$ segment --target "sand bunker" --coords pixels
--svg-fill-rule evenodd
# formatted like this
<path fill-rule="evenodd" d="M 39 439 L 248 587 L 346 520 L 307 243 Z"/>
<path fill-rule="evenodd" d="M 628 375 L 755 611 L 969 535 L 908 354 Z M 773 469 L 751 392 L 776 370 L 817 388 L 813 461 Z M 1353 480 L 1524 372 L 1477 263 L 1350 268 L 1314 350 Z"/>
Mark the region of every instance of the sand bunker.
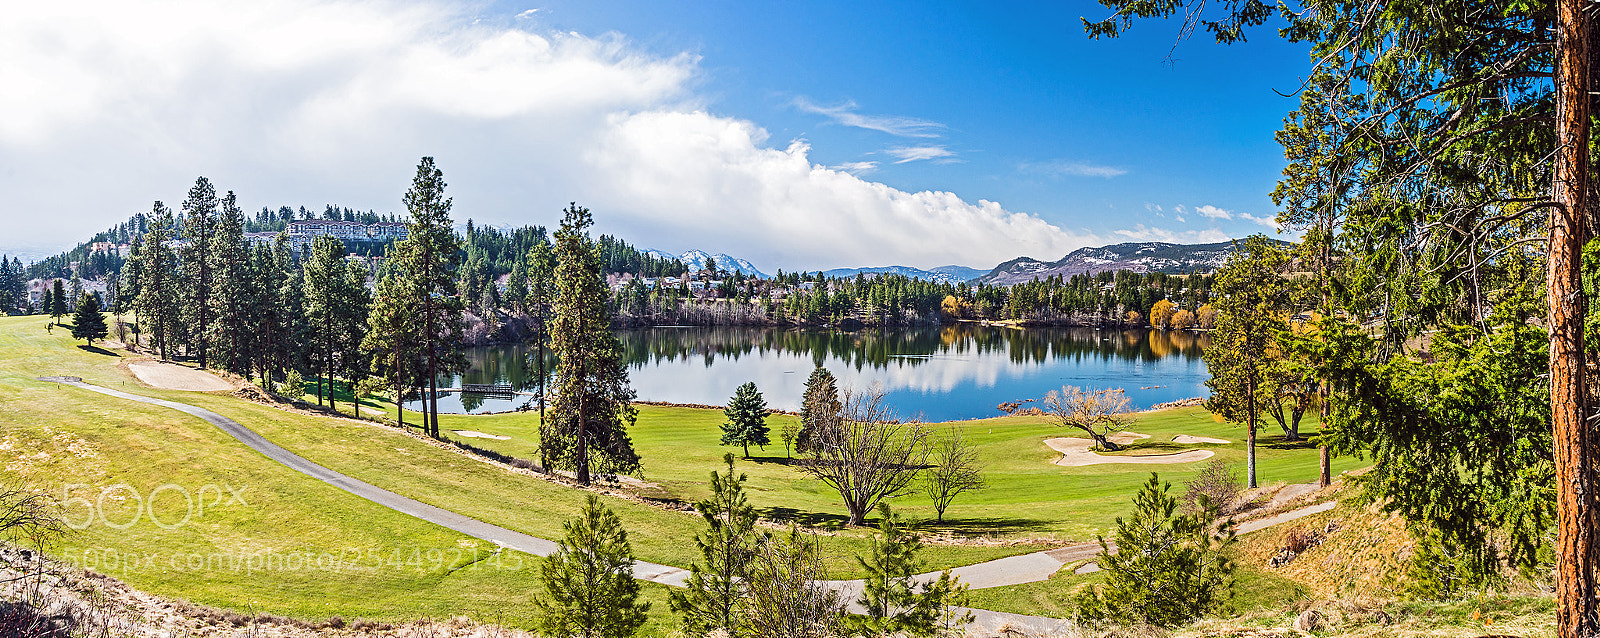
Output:
<path fill-rule="evenodd" d="M 1173 442 L 1187 444 L 1207 443 L 1216 444 L 1226 444 L 1231 442 L 1228 440 L 1210 437 L 1187 435 L 1176 435 L 1172 440 Z"/>
<path fill-rule="evenodd" d="M 463 437 L 474 438 L 479 438 L 497 440 L 508 440 L 512 437 L 500 435 L 496 435 L 470 430 L 453 430 L 452 432 Z"/>
<path fill-rule="evenodd" d="M 235 389 L 234 385 L 220 378 L 205 372 L 174 364 L 149 361 L 128 363 L 128 368 L 140 381 L 157 388 L 173 390 L 198 391 L 227 391 Z"/>
<path fill-rule="evenodd" d="M 1055 461 L 1058 466 L 1075 467 L 1102 464 L 1173 464 L 1194 462 L 1209 458 L 1215 454 L 1208 450 L 1190 450 L 1178 453 L 1135 456 L 1106 456 L 1095 453 L 1090 450 L 1094 445 L 1093 439 L 1073 437 L 1059 437 L 1043 441 L 1047 446 L 1062 454 L 1062 458 Z M 1108 437 L 1113 443 L 1126 444 L 1150 436 L 1129 432 L 1121 432 Z"/>

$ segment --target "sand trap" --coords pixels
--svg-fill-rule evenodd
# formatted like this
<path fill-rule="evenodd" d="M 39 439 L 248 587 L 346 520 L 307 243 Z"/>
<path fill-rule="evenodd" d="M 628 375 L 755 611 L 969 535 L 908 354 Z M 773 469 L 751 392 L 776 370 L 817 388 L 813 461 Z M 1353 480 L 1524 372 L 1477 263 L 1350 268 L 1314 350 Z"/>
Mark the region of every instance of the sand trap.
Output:
<path fill-rule="evenodd" d="M 452 432 L 463 437 L 474 438 L 479 438 L 497 440 L 508 440 L 512 437 L 500 435 L 496 435 L 469 430 L 453 430 Z"/>
<path fill-rule="evenodd" d="M 1187 444 L 1207 443 L 1216 444 L 1226 444 L 1232 441 L 1223 439 L 1208 437 L 1188 435 L 1176 435 L 1172 440 L 1173 442 Z"/>
<path fill-rule="evenodd" d="M 174 364 L 149 361 L 129 363 L 128 368 L 140 381 L 157 388 L 174 390 L 197 391 L 227 391 L 236 389 L 234 385 L 220 378 L 205 372 Z"/>
<path fill-rule="evenodd" d="M 1209 458 L 1215 454 L 1208 450 L 1190 450 L 1178 453 L 1135 456 L 1106 456 L 1095 453 L 1090 450 L 1094 445 L 1093 439 L 1073 437 L 1059 437 L 1043 441 L 1047 446 L 1062 454 L 1062 458 L 1055 461 L 1058 466 L 1075 467 L 1102 464 L 1174 464 L 1195 462 Z M 1113 443 L 1126 444 L 1150 436 L 1129 432 L 1121 432 L 1108 437 Z"/>

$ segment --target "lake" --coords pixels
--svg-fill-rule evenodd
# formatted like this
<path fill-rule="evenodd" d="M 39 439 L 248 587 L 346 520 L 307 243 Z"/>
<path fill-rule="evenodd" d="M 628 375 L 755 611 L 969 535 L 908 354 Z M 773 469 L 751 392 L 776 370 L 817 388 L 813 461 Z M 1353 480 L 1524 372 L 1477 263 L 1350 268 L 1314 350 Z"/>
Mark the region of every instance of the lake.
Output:
<path fill-rule="evenodd" d="M 880 382 L 900 417 L 942 421 L 999 416 L 998 403 L 1040 399 L 1063 386 L 1125 389 L 1135 410 L 1184 398 L 1206 396 L 1207 371 L 1200 355 L 1208 336 L 1199 333 L 1083 328 L 1004 328 L 964 323 L 937 327 L 842 331 L 733 327 L 662 327 L 618 332 L 638 400 L 713 405 L 725 405 L 738 385 L 754 380 L 772 409 L 798 410 L 805 381 L 815 366 L 822 365 L 839 379 L 840 387 L 864 388 Z M 467 349 L 471 370 L 442 387 L 458 387 L 460 383 L 509 384 L 522 391 L 537 388 L 533 347 L 515 345 Z M 447 394 L 438 399 L 441 413 L 503 412 L 527 403 L 532 398 L 490 399 L 475 395 Z"/>

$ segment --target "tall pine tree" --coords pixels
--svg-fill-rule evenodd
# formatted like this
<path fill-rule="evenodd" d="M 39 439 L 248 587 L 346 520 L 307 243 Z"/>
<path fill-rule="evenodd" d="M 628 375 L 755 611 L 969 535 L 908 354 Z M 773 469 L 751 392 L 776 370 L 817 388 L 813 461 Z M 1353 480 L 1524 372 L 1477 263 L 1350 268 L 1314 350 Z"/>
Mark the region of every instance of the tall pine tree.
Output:
<path fill-rule="evenodd" d="M 593 220 L 588 210 L 573 204 L 567 210 L 556 239 L 556 293 L 551 338 L 559 364 L 556 377 L 556 396 L 550 419 L 541 426 L 540 456 L 547 467 L 574 471 L 579 484 L 589 485 L 592 471 L 608 474 L 626 474 L 638 471 L 641 463 L 626 432 L 637 416 L 620 344 L 610 329 L 612 311 L 608 305 L 609 292 L 602 277 L 599 251 L 586 232 Z"/>
<path fill-rule="evenodd" d="M 208 256 L 213 282 L 213 289 L 209 296 L 211 323 L 202 327 L 206 334 L 206 341 L 213 347 L 213 356 L 223 369 L 245 375 L 251 372 L 248 334 L 252 305 L 249 301 L 253 289 L 250 257 L 244 242 L 243 230 L 244 218 L 243 211 L 238 207 L 235 194 L 230 191 L 224 196 Z"/>
<path fill-rule="evenodd" d="M 412 185 L 405 195 L 405 203 L 411 218 L 407 225 L 407 239 L 398 245 L 399 271 L 403 282 L 412 288 L 411 295 L 420 302 L 412 319 L 421 329 L 421 347 L 423 351 L 423 381 L 427 385 L 425 426 L 430 436 L 439 437 L 437 395 L 439 377 L 465 368 L 465 361 L 458 348 L 461 340 L 463 303 L 454 294 L 455 279 L 452 272 L 459 263 L 460 241 L 451 227 L 450 212 L 453 200 L 444 196 L 446 184 L 432 157 L 424 157 L 419 163 Z"/>
<path fill-rule="evenodd" d="M 1249 487 L 1257 488 L 1256 459 L 1256 429 L 1269 398 L 1265 389 L 1280 335 L 1287 330 L 1288 281 L 1283 277 L 1289 255 L 1261 234 L 1246 239 L 1218 272 L 1215 290 L 1218 315 L 1211 342 L 1203 353 L 1211 377 L 1206 383 L 1213 393 L 1206 403 L 1207 409 L 1232 422 L 1245 424 L 1247 428 L 1247 474 Z"/>
<path fill-rule="evenodd" d="M 204 177 L 198 177 L 182 206 L 184 211 L 183 234 L 188 243 L 180 252 L 181 269 L 183 282 L 179 289 L 182 296 L 182 331 L 201 368 L 209 367 L 209 346 L 207 336 L 214 314 L 210 299 L 215 285 L 211 255 L 213 237 L 216 231 L 219 203 L 214 186 Z"/>
<path fill-rule="evenodd" d="M 150 224 L 139 249 L 137 264 L 138 295 L 134 307 L 142 331 L 149 333 L 155 348 L 162 359 L 170 359 L 175 326 L 179 321 L 179 302 L 174 259 L 167 242 L 171 239 L 173 224 L 172 211 L 157 200 L 153 205 Z"/>

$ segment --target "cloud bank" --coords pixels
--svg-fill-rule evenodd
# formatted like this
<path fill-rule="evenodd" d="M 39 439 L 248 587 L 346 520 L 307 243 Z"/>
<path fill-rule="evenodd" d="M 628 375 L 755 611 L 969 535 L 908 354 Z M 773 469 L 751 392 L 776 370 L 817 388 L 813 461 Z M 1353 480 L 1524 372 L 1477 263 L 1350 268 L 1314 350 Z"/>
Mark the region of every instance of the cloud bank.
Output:
<path fill-rule="evenodd" d="M 870 161 L 832 169 L 813 163 L 804 141 L 772 141 L 756 123 L 714 113 L 695 91 L 701 75 L 695 55 L 649 55 L 616 34 L 595 36 L 540 31 L 538 13 L 485 19 L 446 3 L 263 1 L 247 3 L 155 2 L 29 3 L 12 8 L 0 29 L 0 142 L 0 186 L 8 195 L 0 211 L 19 238 L 67 245 L 162 200 L 175 205 L 198 174 L 207 176 L 250 206 L 329 203 L 402 213 L 401 199 L 420 155 L 434 155 L 445 172 L 458 221 L 552 224 L 569 200 L 594 209 L 600 231 L 666 250 L 699 247 L 735 253 L 771 270 L 895 263 L 924 267 L 953 263 L 988 265 L 1022 254 L 1061 254 L 1098 240 L 988 201 L 967 202 L 947 191 L 908 192 L 857 177 L 875 167 Z M 933 135 L 935 122 L 856 115 L 852 105 L 819 111 L 843 123 L 911 137 Z M 949 160 L 953 153 L 940 145 L 893 148 L 894 161 Z"/>

